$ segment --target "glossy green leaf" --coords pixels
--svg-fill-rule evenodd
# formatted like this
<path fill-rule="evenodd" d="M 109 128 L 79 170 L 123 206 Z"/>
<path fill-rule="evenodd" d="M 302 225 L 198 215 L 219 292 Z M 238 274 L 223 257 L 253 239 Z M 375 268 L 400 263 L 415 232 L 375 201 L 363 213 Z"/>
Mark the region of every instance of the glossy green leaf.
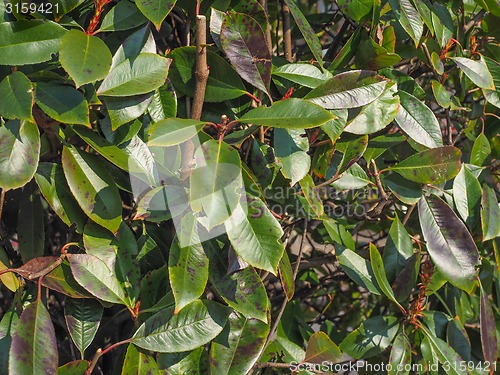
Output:
<path fill-rule="evenodd" d="M 327 220 L 322 220 L 323 225 L 327 231 L 331 241 L 335 244 L 337 244 L 352 250 L 355 250 L 355 243 L 351 235 L 343 225 L 331 219 Z"/>
<path fill-rule="evenodd" d="M 352 1 L 346 0 L 339 0 L 338 3 L 340 10 L 354 21 L 360 21 L 363 17 L 367 15 L 371 12 L 373 5 L 373 0 L 356 0 Z"/>
<path fill-rule="evenodd" d="M 61 39 L 65 34 L 67 30 L 61 26 L 51 21 L 38 19 L 36 20 L 23 20 L 11 22 L 4 22 L 0 24 L 0 65 L 19 65 L 34 64 L 46 61 L 51 59 L 53 54 L 56 54 L 59 50 Z"/>
<path fill-rule="evenodd" d="M 308 173 L 303 179 L 299 181 L 303 193 L 303 197 L 299 196 L 300 198 L 304 198 L 307 203 L 308 211 L 313 214 L 318 218 L 324 215 L 324 207 L 319 195 L 319 190 L 315 189 L 315 185 L 313 179 Z"/>
<path fill-rule="evenodd" d="M 9 361 L 9 374 L 57 374 L 58 362 L 58 354 L 56 337 L 54 327 L 48 311 L 47 311 L 40 298 L 26 307 L 21 315 L 14 335 L 11 342 Z"/>
<path fill-rule="evenodd" d="M 293 64 L 286 64 L 279 67 L 274 68 L 272 72 L 273 75 L 287 79 L 293 82 L 310 88 L 314 88 L 328 80 L 334 76 L 328 71 L 322 72 L 315 66 L 310 64 L 298 63 Z"/>
<path fill-rule="evenodd" d="M 411 240 L 407 231 L 401 222 L 397 214 L 389 230 L 387 241 L 385 245 L 382 258 L 383 260 L 385 272 L 388 280 L 390 281 L 394 280 L 397 275 L 399 275 L 408 263 L 413 254 L 413 249 Z"/>
<path fill-rule="evenodd" d="M 377 355 L 388 346 L 389 346 L 399 329 L 399 319 L 393 316 L 375 316 L 362 321 L 361 326 L 348 335 L 342 342 L 339 348 L 343 352 L 356 359 L 361 358 L 368 358 Z"/>
<path fill-rule="evenodd" d="M 221 332 L 227 321 L 230 312 L 228 308 L 213 301 L 201 300 L 197 300 L 187 306 L 174 316 L 174 307 L 167 308 L 155 314 L 139 327 L 133 337 L 133 343 L 141 348 L 158 352 L 181 352 L 194 349 L 211 341 Z"/>
<path fill-rule="evenodd" d="M 475 140 L 472 148 L 470 161 L 470 163 L 481 167 L 488 156 L 491 152 L 491 148 L 490 143 L 487 137 L 482 132 Z"/>
<path fill-rule="evenodd" d="M 399 55 L 394 53 L 390 53 L 383 47 L 374 41 L 372 37 L 368 35 L 367 31 L 363 30 L 361 33 L 361 40 L 355 55 L 355 64 L 358 69 L 365 69 L 375 71 L 397 64 L 402 59 Z"/>
<path fill-rule="evenodd" d="M 269 331 L 270 325 L 266 324 L 259 320 L 245 316 L 234 311 L 229 317 L 229 322 L 219 336 L 212 342 L 210 350 L 210 369 L 212 374 L 221 374 L 226 375 L 235 373 L 244 374 L 249 372 L 259 357 Z"/>
<path fill-rule="evenodd" d="M 323 71 L 322 48 L 321 44 L 316 34 L 310 25 L 307 19 L 302 12 L 296 3 L 292 0 L 284 0 L 288 6 L 290 12 L 295 20 L 296 24 L 304 38 L 315 59 L 318 63 Z"/>
<path fill-rule="evenodd" d="M 114 234 L 90 221 L 85 226 L 83 237 L 84 246 L 87 254 L 93 255 L 102 260 L 113 273 L 130 300 L 130 305 L 135 305 L 139 296 L 140 274 L 139 264 L 136 259 L 138 252 L 137 244 L 133 233 L 127 225 L 122 221 L 118 231 Z"/>
<path fill-rule="evenodd" d="M 42 194 L 54 211 L 65 224 L 69 226 L 73 223 L 77 223 L 77 230 L 81 232 L 87 217 L 83 212 L 75 199 L 72 195 L 65 178 L 62 166 L 56 163 L 40 162 L 35 177 L 35 178 Z"/>
<path fill-rule="evenodd" d="M 435 35 L 438 43 L 441 47 L 445 47 L 446 43 L 454 36 L 455 30 L 453 19 L 447 7 L 439 3 L 434 3 L 432 4 L 428 3 L 431 11 L 431 17 Z"/>
<path fill-rule="evenodd" d="M 327 109 L 355 108 L 369 104 L 382 95 L 388 82 L 388 80 L 372 71 L 360 70 L 356 70 L 338 74 L 331 79 L 317 87 L 306 95 L 304 98 Z"/>
<path fill-rule="evenodd" d="M 444 108 L 448 108 L 451 104 L 450 95 L 443 85 L 442 85 L 437 81 L 433 80 L 432 83 L 432 90 L 435 98 L 437 102 L 440 106 Z"/>
<path fill-rule="evenodd" d="M 438 148 L 426 150 L 407 158 L 389 169 L 395 171 L 407 179 L 413 181 L 423 183 L 436 184 L 445 182 L 456 176 L 460 170 L 461 166 L 461 151 L 453 146 L 444 146 Z"/>
<path fill-rule="evenodd" d="M 166 17 L 173 8 L 175 6 L 176 0 L 170 0 L 166 1 L 162 0 L 139 0 L 135 3 L 139 9 L 155 26 L 157 30 L 160 30 L 161 24 Z"/>
<path fill-rule="evenodd" d="M 75 298 L 88 298 L 93 296 L 85 290 L 75 279 L 72 274 L 70 266 L 68 261 L 64 260 L 62 264 L 50 272 L 42 278 L 42 285 L 47 288 L 51 289 L 70 297 Z"/>
<path fill-rule="evenodd" d="M 302 99 L 294 98 L 276 102 L 270 107 L 261 106 L 250 111 L 237 120 L 243 123 L 281 128 L 293 129 L 298 128 L 309 128 L 321 125 L 335 118 L 334 115 L 317 105 Z"/>
<path fill-rule="evenodd" d="M 109 115 L 112 127 L 112 130 L 116 130 L 122 125 L 127 123 L 141 116 L 148 108 L 152 102 L 154 92 L 149 92 L 145 94 L 123 97 L 107 97 L 103 99 L 105 105 Z"/>
<path fill-rule="evenodd" d="M 473 227 L 479 217 L 479 208 L 481 201 L 482 188 L 479 182 L 472 172 L 462 163 L 462 168 L 455 178 L 453 184 L 453 198 L 456 209 L 469 228 Z"/>
<path fill-rule="evenodd" d="M 158 365 L 163 374 L 180 375 L 189 374 L 198 375 L 200 372 L 200 366 L 208 362 L 202 362 L 202 356 L 207 359 L 207 354 L 204 347 L 199 347 L 191 351 L 172 353 L 158 353 L 157 360 Z"/>
<path fill-rule="evenodd" d="M 401 102 L 401 106 L 396 116 L 395 120 L 399 127 L 411 138 L 416 142 L 430 148 L 435 148 L 443 145 L 441 131 L 439 124 L 433 112 L 422 102 L 410 94 L 403 91 L 398 92 Z"/>
<path fill-rule="evenodd" d="M 205 102 L 219 102 L 232 99 L 237 98 L 245 94 L 246 89 L 240 77 L 229 63 L 224 59 L 208 49 L 207 54 L 207 63 L 210 68 L 204 99 Z M 195 75 L 196 67 L 196 46 L 178 48 L 169 53 L 167 57 L 172 58 L 171 70 L 169 77 L 177 90 L 192 97 L 194 96 L 196 81 Z"/>
<path fill-rule="evenodd" d="M 209 272 L 209 263 L 200 240 L 198 232 L 198 223 L 194 215 L 185 215 L 180 222 L 181 227 L 178 234 L 181 245 L 176 241 L 172 242 L 170 250 L 168 263 L 170 283 L 172 288 L 176 304 L 174 313 L 176 314 L 187 305 L 199 298 L 203 294 L 208 280 Z"/>
<path fill-rule="evenodd" d="M 315 332 L 309 339 L 306 350 L 304 362 L 319 364 L 332 363 L 337 363 L 343 361 L 343 355 L 336 344 L 330 339 L 326 333 L 322 332 Z"/>
<path fill-rule="evenodd" d="M 330 114 L 331 113 L 338 117 L 330 120 L 326 122 L 320 126 L 323 131 L 328 135 L 332 142 L 336 142 L 345 128 L 348 116 L 348 112 L 345 108 L 340 110 L 330 110 Z"/>
<path fill-rule="evenodd" d="M 111 66 L 112 58 L 110 50 L 102 40 L 95 36 L 89 35 L 79 30 L 69 30 L 62 39 L 59 55 L 59 60 L 62 66 L 75 82 L 77 88 L 87 83 L 92 83 L 98 80 L 105 78 L 108 73 Z"/>
<path fill-rule="evenodd" d="M 389 0 L 389 3 L 394 13 L 396 18 L 404 29 L 413 40 L 418 48 L 419 41 L 422 35 L 423 31 L 423 24 L 419 14 L 412 4 L 411 0 Z"/>
<path fill-rule="evenodd" d="M 148 20 L 139 10 L 135 4 L 129 1 L 124 0 L 119 2 L 106 14 L 98 31 L 113 31 L 128 30 L 142 25 L 148 21 Z"/>
<path fill-rule="evenodd" d="M 448 344 L 451 346 L 464 361 L 471 361 L 471 345 L 469 337 L 464 327 L 460 321 L 460 319 L 457 314 L 449 323 L 448 322 L 446 335 Z"/>
<path fill-rule="evenodd" d="M 0 187 L 6 191 L 23 186 L 29 182 L 34 175 L 37 168 L 40 151 L 40 138 L 38 128 L 34 123 L 16 120 L 11 120 L 0 126 Z"/>
<path fill-rule="evenodd" d="M 265 93 L 270 97 L 268 89 L 271 77 L 271 71 L 272 67 L 270 50 L 267 45 L 265 36 L 259 24 L 250 16 L 240 13 L 227 13 L 222 24 L 220 36 L 221 43 L 223 50 L 236 71 L 243 79 Z"/>
<path fill-rule="evenodd" d="M 154 94 L 150 105 L 148 108 L 148 112 L 154 122 L 158 122 L 165 119 L 170 118 L 176 117 L 177 113 L 177 96 L 173 86 L 168 78 L 164 85 L 157 89 Z"/>
<path fill-rule="evenodd" d="M 115 68 L 118 65 L 128 59 L 131 59 L 137 56 L 141 53 L 157 53 L 157 49 L 155 41 L 149 26 L 147 25 L 133 33 L 124 40 L 113 55 L 111 69 Z M 120 2 L 127 4 L 127 1 Z"/>
<path fill-rule="evenodd" d="M 17 290 L 20 284 L 18 279 L 14 273 L 9 272 L 1 275 L 0 278 L 0 282 L 6 287 L 13 292 Z M 3 247 L 0 245 L 0 272 L 5 269 L 12 267 L 11 263 Z M 1 364 L 0 367 L 1 370 Z"/>
<path fill-rule="evenodd" d="M 388 372 L 388 375 L 408 375 L 410 371 L 411 367 L 411 346 L 408 338 L 404 332 L 400 332 L 396 337 L 393 344 L 389 360 L 390 365 L 391 363 L 391 368 Z"/>
<path fill-rule="evenodd" d="M 390 300 L 397 304 L 400 309 L 403 310 L 402 306 L 399 304 L 389 283 L 386 276 L 383 263 L 382 258 L 377 248 L 370 242 L 370 259 L 374 275 L 381 290 Z"/>
<path fill-rule="evenodd" d="M 45 234 L 44 211 L 38 190 L 36 184 L 31 181 L 23 190 L 23 197 L 20 201 L 18 219 L 19 217 L 18 230 L 19 251 L 24 263 L 34 258 L 43 257 L 45 249 Z"/>
<path fill-rule="evenodd" d="M 123 361 L 123 365 L 121 375 L 161 375 L 157 364 L 152 354 L 146 350 L 139 348 L 132 344 L 129 344 Z"/>
<path fill-rule="evenodd" d="M 105 301 L 113 303 L 124 304 L 131 309 L 135 306 L 131 304 L 131 300 L 126 294 L 115 275 L 114 271 L 109 269 L 106 263 L 94 255 L 86 254 L 68 254 L 67 257 L 70 263 L 72 273 L 78 283 L 93 295 Z"/>
<path fill-rule="evenodd" d="M 310 156 L 306 153 L 309 149 L 309 142 L 307 138 L 302 136 L 305 134 L 303 129 L 275 129 L 273 135 L 274 135 L 275 157 L 282 166 L 281 170 L 284 176 L 291 180 L 291 184 L 292 186 L 306 176 L 310 168 L 311 161 Z"/>
<path fill-rule="evenodd" d="M 61 18 L 61 17 L 74 9 L 84 2 L 84 0 L 53 0 L 52 3 L 54 6 L 52 10 L 54 11 L 54 17 L 57 23 Z"/>
<path fill-rule="evenodd" d="M 497 330 L 496 330 L 494 313 L 488 297 L 483 288 L 481 286 L 480 305 L 480 328 L 482 349 L 485 360 L 492 364 L 496 362 L 498 355 Z M 494 373 L 493 365 L 490 371 L 491 375 Z"/>
<path fill-rule="evenodd" d="M 451 58 L 470 80 L 478 86 L 485 89 L 490 89 L 494 90 L 495 87 L 491 73 L 490 73 L 486 64 L 482 58 L 480 61 L 472 60 L 467 58 L 461 57 L 454 57 Z"/>
<path fill-rule="evenodd" d="M 16 71 L 3 79 L 0 83 L 0 96 L 2 97 L 2 101 L 0 101 L 0 114 L 5 118 L 10 119 L 17 118 L 21 120 L 34 121 L 31 111 L 34 100 L 33 88 L 30 80 L 20 71 Z"/>
<path fill-rule="evenodd" d="M 443 340 L 424 330 L 424 331 L 428 338 L 433 352 L 441 364 L 445 365 L 445 370 L 448 375 L 472 375 L 467 369 L 464 370 L 460 368 L 461 363 L 464 363 L 462 358 Z"/>
<path fill-rule="evenodd" d="M 385 184 L 398 199 L 403 203 L 412 205 L 418 202 L 422 195 L 422 186 L 418 183 L 404 178 L 397 173 L 393 173 L 389 175 L 385 176 L 384 175 L 382 180 Z"/>
<path fill-rule="evenodd" d="M 90 364 L 88 361 L 84 360 L 76 360 L 59 367 L 58 370 L 57 375 L 81 375 L 85 373 Z"/>
<path fill-rule="evenodd" d="M 429 254 L 433 262 L 437 267 L 442 275 L 451 283 L 457 287 L 470 293 L 473 287 L 476 277 L 476 272 L 475 267 L 480 263 L 478 251 L 471 235 L 465 225 L 448 205 L 440 199 L 434 196 L 422 197 L 419 203 L 419 213 L 420 223 Z"/>
<path fill-rule="evenodd" d="M 174 118 L 170 118 L 154 123 L 148 130 L 149 137 L 148 142 L 148 146 L 159 146 L 166 147 L 180 144 L 198 134 L 206 123 L 202 121 L 188 119 Z"/>
<path fill-rule="evenodd" d="M 160 87 L 164 84 L 167 77 L 171 60 L 156 54 L 150 53 L 141 53 L 138 55 L 127 59 L 114 67 L 108 74 L 99 87 L 97 94 L 105 96 L 116 96 L 120 97 L 143 94 L 150 92 Z"/>
<path fill-rule="evenodd" d="M 295 290 L 295 286 L 293 276 L 293 272 L 291 264 L 288 255 L 285 250 L 281 259 L 278 266 L 278 269 L 282 287 L 288 300 L 290 301 L 294 294 Z"/>
<path fill-rule="evenodd" d="M 241 173 L 241 161 L 237 150 L 222 142 L 219 143 L 214 140 L 209 140 L 199 147 L 195 153 L 194 160 L 197 167 L 191 172 L 190 179 L 190 203 L 192 208 L 197 212 L 204 212 L 205 227 L 210 229 L 217 225 L 221 224 L 228 219 L 238 206 L 241 196 L 241 191 L 243 184 Z"/>
<path fill-rule="evenodd" d="M 496 238 L 500 233 L 500 209 L 496 195 L 495 190 L 485 184 L 483 188 L 481 200 L 481 218 L 483 237 L 483 241 L 485 241 Z"/>
<path fill-rule="evenodd" d="M 354 140 L 347 142 L 347 144 L 341 164 L 337 170 L 336 174 L 340 174 L 344 172 L 357 162 L 363 155 L 367 147 L 368 143 L 368 134 L 354 139 Z"/>
<path fill-rule="evenodd" d="M 337 257 L 342 268 L 349 277 L 359 285 L 366 289 L 372 294 L 381 295 L 377 281 L 373 272 L 372 266 L 369 261 L 368 261 L 350 249 L 346 248 L 346 249 L 336 250 Z"/>
<path fill-rule="evenodd" d="M 283 234 L 282 228 L 276 219 L 271 213 L 265 204 L 259 198 L 247 196 L 248 208 L 248 213 L 239 205 L 229 219 L 225 224 L 226 230 L 229 238 L 237 254 L 248 263 L 256 268 L 265 270 L 277 275 L 277 267 L 285 248 L 280 239 Z"/>
<path fill-rule="evenodd" d="M 210 35 L 211 35 L 213 40 L 219 49 L 222 50 L 222 47 L 220 39 L 220 34 L 222 26 L 225 16 L 225 12 L 219 10 L 211 6 L 210 23 L 209 27 L 210 31 Z"/>
<path fill-rule="evenodd" d="M 234 271 L 227 266 L 228 262 L 227 252 L 220 249 L 214 242 L 210 242 L 207 246 L 209 258 L 210 271 L 209 275 L 210 281 L 218 293 L 228 305 L 247 318 L 253 318 L 258 319 L 267 324 L 269 310 L 268 305 L 269 303 L 265 288 L 259 276 L 253 267 L 248 267 Z"/>
<path fill-rule="evenodd" d="M 80 352 L 83 359 L 84 355 L 84 352 L 91 344 L 96 334 L 100 324 L 103 312 L 103 307 L 97 300 L 77 299 L 67 298 L 65 302 L 65 318 L 68 331 L 73 341 Z"/>
<path fill-rule="evenodd" d="M 441 60 L 439 55 L 435 52 L 432 52 L 431 57 L 431 61 L 434 68 L 438 74 L 442 75 L 444 72 L 444 66 Z"/>
<path fill-rule="evenodd" d="M 84 125 L 90 128 L 89 117 L 89 112 L 88 103 L 82 93 L 70 86 L 60 85 L 52 83 L 38 82 L 35 86 L 35 102 L 44 112 L 55 120 L 63 123 Z"/>
<path fill-rule="evenodd" d="M 383 94 L 371 103 L 363 107 L 360 112 L 353 120 L 349 122 L 345 128 L 346 132 L 357 134 L 369 134 L 374 133 L 384 128 L 394 120 L 400 107 L 399 95 L 395 95 L 397 92 L 397 85 L 391 82 L 387 84 Z"/>
<path fill-rule="evenodd" d="M 17 325 L 19 321 L 20 314 L 21 314 L 19 310 L 13 306 L 10 310 L 6 311 L 0 321 L 0 370 L 2 373 L 9 374 L 9 352 L 13 336 L 16 330 Z"/>
<path fill-rule="evenodd" d="M 181 214 L 188 206 L 188 198 L 187 191 L 183 188 L 175 185 L 162 186 L 152 189 L 142 196 L 137 205 L 137 210 L 134 219 L 146 220 L 154 222 L 159 222 L 168 220 Z"/>
<path fill-rule="evenodd" d="M 117 188 L 108 172 L 102 164 L 99 158 L 94 155 L 88 154 L 72 146 L 63 148 L 62 161 L 65 176 L 71 191 L 82 209 L 92 220 L 113 232 L 117 231 L 121 222 L 121 200 Z"/>

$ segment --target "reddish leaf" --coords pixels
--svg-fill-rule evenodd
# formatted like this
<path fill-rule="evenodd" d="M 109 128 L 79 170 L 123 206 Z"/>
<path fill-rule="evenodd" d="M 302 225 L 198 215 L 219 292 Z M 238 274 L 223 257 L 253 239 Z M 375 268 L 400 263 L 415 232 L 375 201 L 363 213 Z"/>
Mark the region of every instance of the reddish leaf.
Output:
<path fill-rule="evenodd" d="M 497 338 L 494 314 L 487 295 L 481 286 L 480 313 L 480 323 L 481 341 L 484 358 L 486 361 L 492 364 L 496 361 L 498 353 Z M 494 366 L 490 366 L 490 374 L 493 375 L 494 371 Z"/>
<path fill-rule="evenodd" d="M 339 362 L 343 359 L 343 355 L 336 344 L 330 339 L 326 333 L 322 332 L 316 332 L 310 337 L 306 351 L 305 357 L 304 361 L 311 363 L 321 364 L 325 362 L 331 363 L 335 363 Z"/>

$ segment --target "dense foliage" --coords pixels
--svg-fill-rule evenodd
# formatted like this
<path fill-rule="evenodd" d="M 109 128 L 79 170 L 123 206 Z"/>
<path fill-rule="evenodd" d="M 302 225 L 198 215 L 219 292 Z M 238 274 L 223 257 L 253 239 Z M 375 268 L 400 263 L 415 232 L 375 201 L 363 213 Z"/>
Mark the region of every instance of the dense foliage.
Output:
<path fill-rule="evenodd" d="M 500 204 L 500 94 L 500 5 L 494 0 L 345 0 L 330 1 L 184 0 L 73 0 L 0 2 L 0 374 L 224 374 L 314 372 L 377 374 L 494 374 L 497 366 L 500 319 Z"/>

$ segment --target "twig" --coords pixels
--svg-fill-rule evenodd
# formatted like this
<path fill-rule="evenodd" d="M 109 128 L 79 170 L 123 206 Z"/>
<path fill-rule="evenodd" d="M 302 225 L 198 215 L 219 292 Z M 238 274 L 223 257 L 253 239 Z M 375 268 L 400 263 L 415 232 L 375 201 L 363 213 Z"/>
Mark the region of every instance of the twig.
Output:
<path fill-rule="evenodd" d="M 292 46 L 291 38 L 290 15 L 290 11 L 288 5 L 283 1 L 282 6 L 283 28 L 283 35 L 284 55 L 285 59 L 292 63 Z"/>
<path fill-rule="evenodd" d="M 337 175 L 326 181 L 315 186 L 315 190 L 316 189 L 329 185 L 334 182 L 341 178 L 344 175 L 342 174 L 338 175 Z"/>
<path fill-rule="evenodd" d="M 448 144 L 453 145 L 453 136 L 452 132 L 453 126 L 450 116 L 450 112 L 449 108 L 446 108 L 445 111 L 447 126 Z"/>
<path fill-rule="evenodd" d="M 432 59 L 427 46 L 425 42 L 423 42 L 422 45 L 423 48 L 429 64 L 432 70 L 434 76 L 437 81 L 440 79 L 438 74 L 434 67 L 433 62 L 432 64 Z"/>
<path fill-rule="evenodd" d="M 282 363 L 268 362 L 265 362 L 261 363 L 257 363 L 254 367 L 254 369 L 269 368 L 284 368 L 289 369 L 293 366 L 291 364 L 287 363 Z"/>
<path fill-rule="evenodd" d="M 3 208 L 5 196 L 5 190 L 3 189 L 1 189 L 0 198 L 0 223 L 1 221 Z"/>
<path fill-rule="evenodd" d="M 87 370 L 86 375 L 90 375 L 92 372 L 101 356 L 121 345 L 123 344 L 127 344 L 133 341 L 132 337 L 131 339 L 124 340 L 116 343 L 103 350 L 101 348 L 97 349 L 97 350 L 88 369 Z"/>
<path fill-rule="evenodd" d="M 374 176 L 376 184 L 384 200 L 388 200 L 388 197 L 383 187 L 382 186 L 376 164 L 374 159 L 372 159 L 371 162 L 372 167 L 374 171 Z"/>
<path fill-rule="evenodd" d="M 266 26 L 265 35 L 266 33 L 266 41 L 268 45 L 269 50 L 272 54 L 272 43 L 271 30 L 271 26 L 269 23 L 269 21 L 268 0 L 260 0 L 260 2 L 265 12 L 267 21 Z"/>
<path fill-rule="evenodd" d="M 406 214 L 402 222 L 403 226 L 406 225 L 406 224 L 410 217 L 416 205 L 417 204 L 412 204 L 414 205 L 411 205 Z"/>

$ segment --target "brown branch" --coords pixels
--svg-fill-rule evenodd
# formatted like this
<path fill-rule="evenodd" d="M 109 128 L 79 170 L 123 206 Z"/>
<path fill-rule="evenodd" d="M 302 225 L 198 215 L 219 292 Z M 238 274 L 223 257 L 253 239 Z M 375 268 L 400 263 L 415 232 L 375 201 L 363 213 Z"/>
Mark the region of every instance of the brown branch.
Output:
<path fill-rule="evenodd" d="M 344 175 L 342 174 L 338 175 L 337 175 L 326 181 L 315 186 L 316 189 L 329 185 L 334 182 L 341 178 Z"/>
<path fill-rule="evenodd" d="M 448 144 L 453 145 L 453 136 L 452 132 L 453 126 L 450 116 L 450 109 L 446 107 L 445 111 L 447 127 L 448 143 Z"/>
<path fill-rule="evenodd" d="M 269 368 L 282 368 L 289 369 L 293 366 L 291 364 L 287 363 L 281 363 L 269 362 L 266 362 L 262 363 L 257 363 L 254 367 L 254 369 Z"/>
<path fill-rule="evenodd" d="M 269 23 L 269 21 L 268 0 L 260 0 L 260 3 L 264 9 L 266 16 L 267 21 L 266 24 L 266 28 L 265 32 L 266 36 L 266 40 L 269 50 L 272 55 L 272 43 L 271 30 L 271 26 Z"/>
<path fill-rule="evenodd" d="M 403 226 L 407 223 L 416 205 L 414 203 L 408 210 L 402 222 Z"/>
<path fill-rule="evenodd" d="M 374 171 L 374 176 L 376 184 L 382 196 L 383 200 L 388 200 L 388 197 L 381 183 L 378 170 L 374 159 L 372 159 L 371 162 L 372 167 Z"/>
<path fill-rule="evenodd" d="M 292 63 L 292 45 L 291 38 L 290 15 L 290 11 L 288 6 L 283 0 L 282 7 L 283 29 L 283 35 L 284 55 L 285 59 Z"/>
<path fill-rule="evenodd" d="M 438 74 L 434 67 L 433 62 L 432 64 L 432 59 L 427 46 L 425 42 L 423 42 L 422 45 L 422 47 L 424 51 L 427 58 L 429 64 L 432 70 L 432 72 L 436 80 L 439 82 L 439 78 L 440 79 Z"/>

